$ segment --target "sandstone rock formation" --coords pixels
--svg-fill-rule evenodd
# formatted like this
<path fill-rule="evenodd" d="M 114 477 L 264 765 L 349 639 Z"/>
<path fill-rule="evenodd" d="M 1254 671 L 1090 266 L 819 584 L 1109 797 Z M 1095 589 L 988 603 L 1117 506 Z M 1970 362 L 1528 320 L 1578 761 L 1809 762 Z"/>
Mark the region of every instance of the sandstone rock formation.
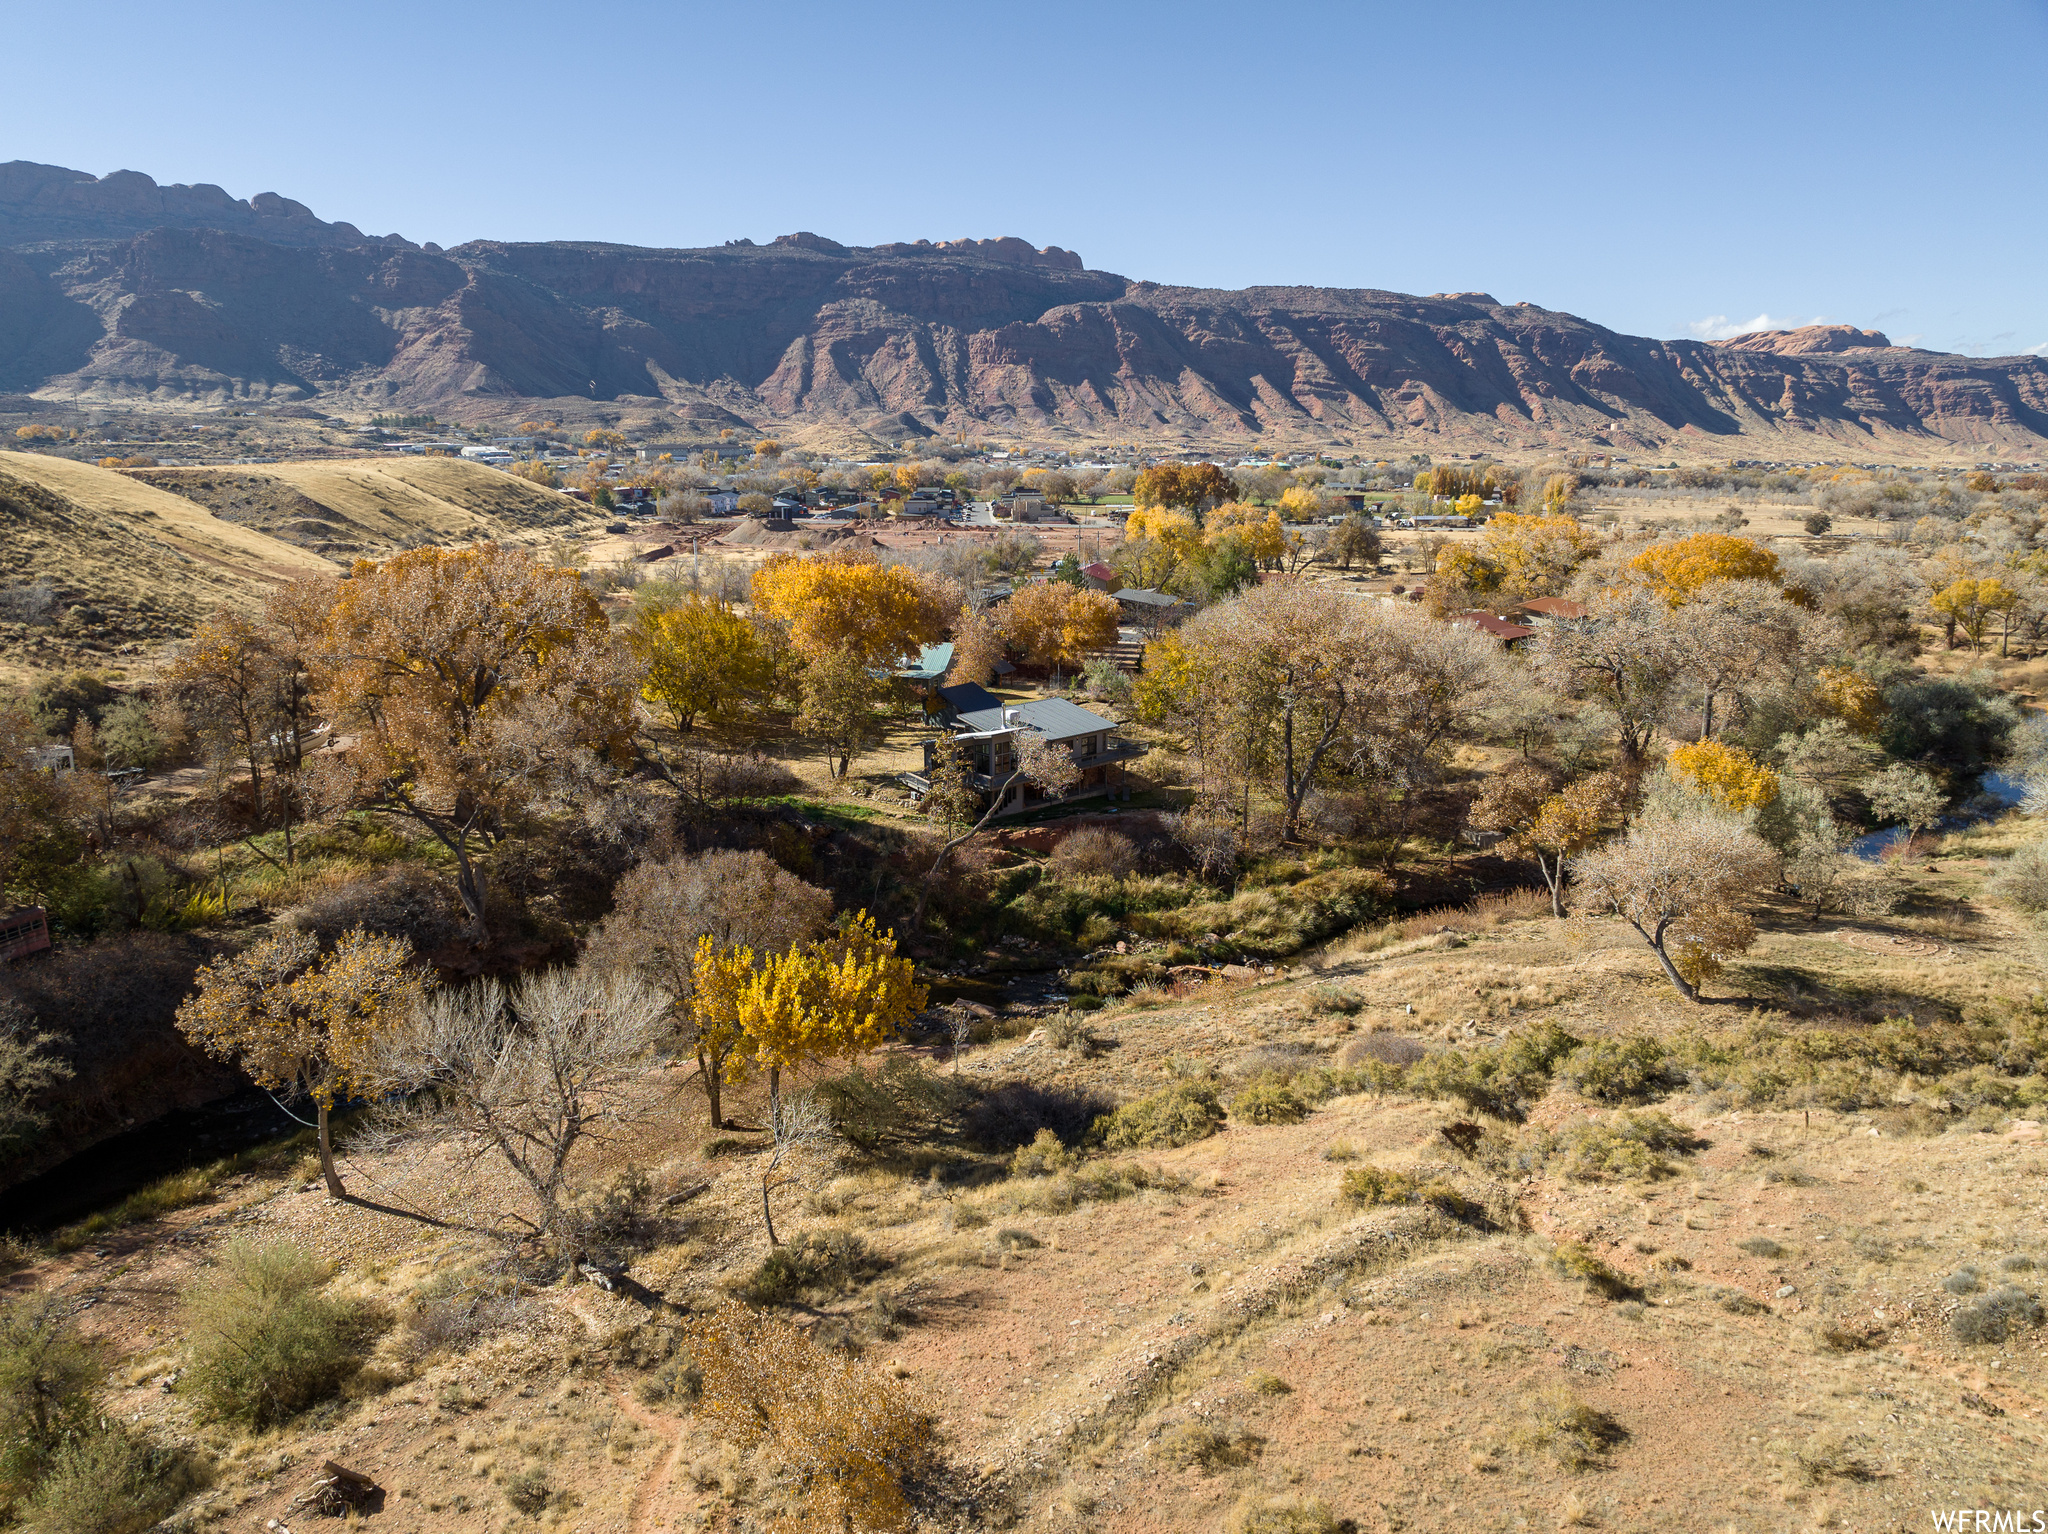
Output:
<path fill-rule="evenodd" d="M 20 165 L 1 168 L 0 328 L 0 389 L 80 400 L 319 400 L 330 409 L 405 408 L 478 419 L 587 408 L 681 430 L 742 424 L 780 431 L 825 424 L 896 438 L 960 430 L 1089 439 L 1648 449 L 1754 438 L 1758 453 L 1917 452 L 1953 448 L 2033 455 L 2048 441 L 2048 361 L 2035 357 L 1980 359 L 1892 347 L 1880 333 L 1836 326 L 1763 333 L 1719 344 L 1625 336 L 1573 316 L 1474 292 L 1416 297 L 1383 291 L 1269 287 L 1230 291 L 1168 287 L 1085 268 L 1076 253 L 1010 238 L 850 247 L 810 232 L 694 250 L 480 240 L 449 250 L 362 239 L 281 199 L 238 204 L 209 188 L 162 188 Z M 50 237 L 62 217 L 79 232 Z"/>

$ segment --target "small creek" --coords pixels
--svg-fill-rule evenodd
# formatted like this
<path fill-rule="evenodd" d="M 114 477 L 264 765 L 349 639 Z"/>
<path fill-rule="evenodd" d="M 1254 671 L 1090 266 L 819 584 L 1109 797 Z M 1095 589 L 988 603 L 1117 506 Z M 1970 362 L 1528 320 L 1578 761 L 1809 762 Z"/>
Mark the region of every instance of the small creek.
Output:
<path fill-rule="evenodd" d="M 2026 787 L 2020 780 L 1997 771 L 1982 773 L 1978 781 L 1978 792 L 1967 802 L 1979 806 L 1974 809 L 1961 809 L 1944 816 L 1937 824 L 1937 830 L 1955 830 L 1986 821 L 2021 803 L 2026 796 Z M 1848 851 L 1860 860 L 1875 861 L 1906 832 L 1904 826 L 1891 826 L 1867 833 L 1851 842 Z"/>
<path fill-rule="evenodd" d="M 249 1088 L 198 1108 L 173 1112 L 102 1141 L 42 1173 L 0 1193 L 0 1228 L 27 1233 L 47 1230 L 84 1217 L 164 1177 L 289 1134 L 301 1127 L 260 1090 Z"/>

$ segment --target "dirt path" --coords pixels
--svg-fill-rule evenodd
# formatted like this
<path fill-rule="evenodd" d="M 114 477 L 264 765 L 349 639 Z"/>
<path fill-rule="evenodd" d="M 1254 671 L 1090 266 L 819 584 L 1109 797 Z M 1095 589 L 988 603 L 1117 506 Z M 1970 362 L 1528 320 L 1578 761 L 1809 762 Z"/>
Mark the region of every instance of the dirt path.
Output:
<path fill-rule="evenodd" d="M 627 1505 L 627 1534 L 642 1534 L 662 1526 L 650 1520 L 649 1508 L 663 1499 L 673 1483 L 675 1470 L 684 1452 L 686 1441 L 678 1423 L 645 1410 L 633 1397 L 631 1390 L 613 1377 L 612 1384 L 620 1411 L 653 1434 L 671 1439 L 668 1451 L 657 1459 L 633 1490 Z"/>

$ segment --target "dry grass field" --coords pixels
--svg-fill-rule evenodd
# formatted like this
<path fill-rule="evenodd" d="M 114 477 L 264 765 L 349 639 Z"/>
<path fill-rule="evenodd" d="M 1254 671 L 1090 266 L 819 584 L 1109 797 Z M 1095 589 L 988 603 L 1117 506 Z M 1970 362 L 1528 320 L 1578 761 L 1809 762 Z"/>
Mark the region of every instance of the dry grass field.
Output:
<path fill-rule="evenodd" d="M 1712 1534 L 1925 1528 L 1931 1507 L 2033 1507 L 2048 1459 L 2043 1331 L 2022 1322 L 2002 1341 L 1967 1341 L 1956 1324 L 2010 1286 L 2032 1303 L 2048 1265 L 2048 1165 L 2035 1086 L 1971 1107 L 1968 1077 L 1886 1076 L 1878 1102 L 1848 1100 L 1826 1071 L 1774 1089 L 1750 1065 L 1829 1040 L 1991 1025 L 2042 985 L 2032 930 L 1984 895 L 1985 873 L 2033 828 L 2016 819 L 1951 838 L 1908 874 L 1916 914 L 1863 925 L 1766 905 L 1763 940 L 1694 1006 L 1674 996 L 1635 934 L 1610 922 L 1561 926 L 1528 901 L 1363 930 L 1271 976 L 1142 992 L 1086 1017 L 997 1017 L 954 1063 L 942 1048 L 890 1050 L 991 1093 L 1101 1106 L 1206 1082 L 1232 1110 L 1219 1132 L 1177 1147 L 986 1154 L 937 1143 L 819 1158 L 773 1197 L 783 1239 L 858 1259 L 820 1267 L 782 1312 L 933 1412 L 946 1473 L 920 1496 L 922 1527 L 1100 1530 L 1698 1529 Z M 615 1294 L 578 1282 L 525 1296 L 511 1322 L 439 1342 L 416 1320 L 423 1295 L 474 1279 L 481 1253 L 463 1238 L 323 1198 L 307 1164 L 229 1179 L 198 1204 L 43 1257 L 10 1280 L 92 1302 L 83 1317 L 123 1355 L 112 1410 L 216 1456 L 197 1527 L 297 1526 L 290 1504 L 327 1456 L 376 1476 L 389 1496 L 368 1527 L 439 1531 L 751 1529 L 790 1506 L 791 1487 L 694 1413 L 677 1324 L 716 1305 L 764 1260 L 758 1132 L 711 1133 L 686 1070 L 646 1075 L 637 1127 L 586 1160 L 594 1178 L 641 1166 L 679 1214 Z M 167 1379 L 181 1363 L 177 1285 L 231 1235 L 291 1236 L 341 1264 L 340 1284 L 396 1321 L 342 1400 L 255 1438 L 201 1425 Z M 1627 1106 L 1557 1069 L 1515 1121 L 1342 1073 L 1431 1051 L 1483 1052 L 1556 1026 L 1589 1043 L 1645 1037 L 1733 1065 L 1668 1078 Z M 443 1161 L 359 1150 L 344 1165 L 358 1193 L 384 1203 L 475 1213 L 504 1200 L 502 1181 Z M 1380 1206 L 1344 1196 L 1344 1177 L 1367 1167 L 1424 1191 Z M 1619 1157 L 1615 1130 L 1668 1116 L 1657 1155 Z M 1250 1106 L 1287 1078 L 1336 1084 L 1281 1111 Z M 1484 1138 L 1469 1155 L 1441 1131 L 1475 1118 Z M 765 1106 L 749 1091 L 728 1112 L 757 1123 Z"/>

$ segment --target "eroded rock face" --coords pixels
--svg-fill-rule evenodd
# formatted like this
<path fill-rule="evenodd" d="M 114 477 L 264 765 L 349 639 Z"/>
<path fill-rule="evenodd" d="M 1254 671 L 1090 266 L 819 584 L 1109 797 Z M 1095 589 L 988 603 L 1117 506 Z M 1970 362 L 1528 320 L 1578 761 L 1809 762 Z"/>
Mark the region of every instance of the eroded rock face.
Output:
<path fill-rule="evenodd" d="M 1567 314 L 1474 292 L 1418 297 L 1383 291 L 1269 287 L 1230 291 L 1167 287 L 1086 269 L 1075 253 L 1010 237 L 851 248 L 810 231 L 707 249 L 667 250 L 596 244 L 474 242 L 447 251 L 363 238 L 280 197 L 237 203 L 215 188 L 165 188 L 126 172 L 102 179 L 19 162 L 1 168 L 0 263 L 0 387 L 65 398 L 268 398 L 431 410 L 449 417 L 502 415 L 525 400 L 632 401 L 677 417 L 782 426 L 831 421 L 891 435 L 991 428 L 1097 437 L 1456 443 L 1500 449 L 1573 445 L 1643 450 L 1704 439 L 1767 438 L 1772 452 L 1912 451 L 1946 443 L 2033 454 L 2048 440 L 2048 360 L 1978 359 L 1892 347 L 1881 333 L 1827 325 L 1711 343 L 1628 337 Z M 86 234 L 49 237 L 66 220 Z"/>
<path fill-rule="evenodd" d="M 1891 349 L 1893 344 L 1883 333 L 1844 325 L 1813 325 L 1790 330 L 1755 331 L 1716 343 L 1729 349 L 1770 352 L 1782 355 L 1832 354 L 1873 349 Z"/>

